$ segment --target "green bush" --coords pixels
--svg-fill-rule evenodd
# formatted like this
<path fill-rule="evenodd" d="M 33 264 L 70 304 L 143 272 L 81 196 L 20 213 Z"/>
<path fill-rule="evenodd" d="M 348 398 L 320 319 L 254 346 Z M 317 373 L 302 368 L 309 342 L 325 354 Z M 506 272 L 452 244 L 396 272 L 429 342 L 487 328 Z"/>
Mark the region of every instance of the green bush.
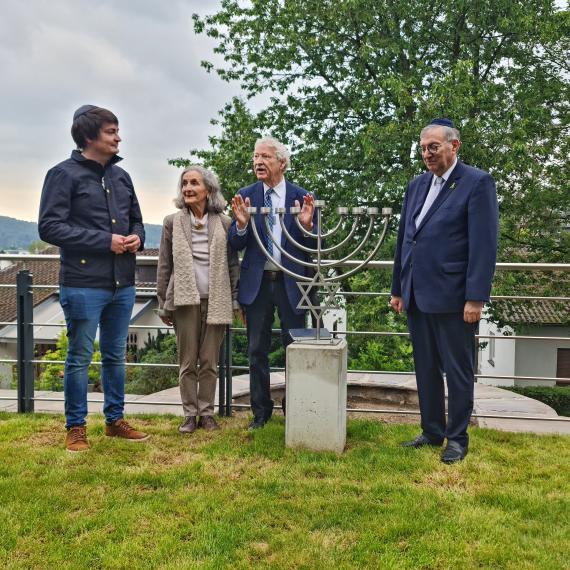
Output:
<path fill-rule="evenodd" d="M 36 380 L 35 389 L 39 390 L 62 391 L 64 378 L 64 365 L 57 363 L 47 363 L 42 365 L 43 369 Z M 42 360 L 51 361 L 65 361 L 67 352 L 68 342 L 66 329 L 63 329 L 60 333 L 57 340 L 55 349 L 47 352 L 42 358 Z M 89 365 L 88 372 L 89 383 L 94 385 L 95 389 L 99 388 L 101 368 L 100 365 Z M 100 362 L 101 358 L 98 341 L 96 341 L 92 358 L 92 362 Z"/>
<path fill-rule="evenodd" d="M 179 373 L 177 367 L 158 367 L 133 367 L 134 371 L 129 371 L 125 385 L 125 392 L 137 394 L 149 394 L 177 386 Z M 174 335 L 159 332 L 158 336 L 150 338 L 143 349 L 137 355 L 138 362 L 148 364 L 174 364 L 178 362 L 176 339 Z"/>
<path fill-rule="evenodd" d="M 558 386 L 549 387 L 539 386 L 518 386 L 514 387 L 507 387 L 503 388 L 542 402 L 553 408 L 559 415 L 566 416 L 570 416 L 570 387 Z"/>

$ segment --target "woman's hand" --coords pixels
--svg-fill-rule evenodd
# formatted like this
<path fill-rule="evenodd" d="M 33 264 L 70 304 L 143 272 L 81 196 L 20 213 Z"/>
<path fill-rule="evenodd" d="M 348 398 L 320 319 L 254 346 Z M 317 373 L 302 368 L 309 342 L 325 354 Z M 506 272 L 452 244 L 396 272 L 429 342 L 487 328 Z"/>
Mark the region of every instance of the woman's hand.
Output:
<path fill-rule="evenodd" d="M 171 316 L 161 316 L 159 317 L 164 324 L 168 326 L 173 326 L 173 320 Z"/>

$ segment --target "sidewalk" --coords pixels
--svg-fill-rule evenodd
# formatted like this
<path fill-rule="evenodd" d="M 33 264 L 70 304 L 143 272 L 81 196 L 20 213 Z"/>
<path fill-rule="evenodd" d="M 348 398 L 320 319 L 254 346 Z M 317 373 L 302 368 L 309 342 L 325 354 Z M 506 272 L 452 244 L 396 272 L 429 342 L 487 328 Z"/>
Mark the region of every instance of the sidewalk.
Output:
<path fill-rule="evenodd" d="M 550 421 L 545 418 L 560 418 L 555 411 L 545 404 L 507 390 L 480 384 L 475 384 L 475 395 L 474 413 L 507 416 L 540 417 L 546 420 L 516 420 L 505 418 L 477 418 L 478 426 L 513 432 L 523 432 L 553 434 L 570 434 L 570 419 L 561 417 L 558 421 Z M 180 400 L 179 388 L 175 387 L 145 396 L 127 394 L 125 410 L 128 415 L 139 413 L 159 414 L 164 413 L 183 415 Z M 375 386 L 406 391 L 416 391 L 415 376 L 356 373 L 348 373 L 348 386 Z M 37 391 L 35 395 L 35 412 L 46 412 L 63 413 L 63 393 L 59 392 Z M 0 399 L 0 411 L 17 411 L 16 390 L 0 390 L 0 398 L 13 398 L 13 400 Z M 245 394 L 249 391 L 249 375 L 233 376 L 232 389 L 233 398 Z M 271 386 L 283 385 L 285 381 L 283 373 L 276 372 L 271 374 Z M 102 403 L 90 402 L 88 406 L 89 413 L 102 413 Z M 88 396 L 90 400 L 98 400 L 102 402 L 103 394 L 93 393 Z M 41 401 L 41 398 L 55 399 L 57 401 Z M 216 391 L 216 404 L 219 396 Z"/>

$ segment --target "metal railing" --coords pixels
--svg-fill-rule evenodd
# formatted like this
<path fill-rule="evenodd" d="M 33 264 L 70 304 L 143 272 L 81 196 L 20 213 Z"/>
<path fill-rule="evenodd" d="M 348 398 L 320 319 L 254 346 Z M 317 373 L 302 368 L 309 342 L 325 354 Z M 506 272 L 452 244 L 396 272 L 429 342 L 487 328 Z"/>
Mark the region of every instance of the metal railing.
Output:
<path fill-rule="evenodd" d="M 0 400 L 18 400 L 18 412 L 34 412 L 34 401 L 61 401 L 61 398 L 39 397 L 34 395 L 34 364 L 64 364 L 64 361 L 34 359 L 33 326 L 64 327 L 63 323 L 33 323 L 33 289 L 60 289 L 52 284 L 33 284 L 33 277 L 28 270 L 20 270 L 17 275 L 16 284 L 0 284 L 0 288 L 15 288 L 17 301 L 17 359 L 0 359 L 0 363 L 17 364 L 17 394 L 16 398 L 3 396 Z M 250 408 L 247 404 L 232 403 L 232 377 L 234 371 L 248 371 L 248 366 L 236 366 L 232 365 L 233 335 L 245 333 L 245 328 L 227 326 L 225 337 L 220 349 L 218 368 L 219 385 L 217 406 L 220 416 L 230 416 L 233 409 Z M 497 263 L 497 271 L 554 271 L 570 272 L 570 264 L 551 264 Z M 560 384 L 570 384 L 570 378 L 485 374 L 476 374 L 476 378 L 489 378 L 538 382 L 555 381 Z M 477 335 L 477 339 L 512 340 L 569 341 L 570 337 L 548 337 L 525 335 L 497 336 Z M 409 337 L 409 333 L 390 331 L 365 331 L 335 330 L 334 335 L 359 336 L 390 336 Z M 60 255 L 14 255 L 0 254 L 0 260 L 23 261 L 39 261 L 58 260 Z M 511 419 L 569 421 L 562 418 L 556 418 L 483 414 L 473 414 L 473 417 Z M 407 410 L 348 408 L 351 412 L 417 415 L 418 411 Z M 506 299 L 529 300 L 570 301 L 570 297 L 492 296 L 490 300 L 502 300 Z M 180 406 L 177 402 L 143 400 L 125 402 L 130 405 L 137 404 L 164 406 Z M 415 375 L 413 371 L 349 370 L 347 371 L 374 374 Z M 126 366 L 179 368 L 177 364 L 140 363 L 127 362 Z M 341 292 L 344 296 L 390 296 L 385 292 Z M 164 330 L 172 328 L 163 325 L 130 325 L 129 329 L 152 330 Z M 392 261 L 371 261 L 368 267 L 374 269 L 392 269 Z M 158 258 L 153 256 L 138 256 L 137 265 L 157 265 Z M 155 289 L 137 289 L 137 297 L 155 297 Z M 0 326 L 14 325 L 14 322 L 0 322 Z M 347 267 L 358 264 L 358 260 L 346 263 Z M 88 403 L 102 403 L 102 400 L 90 399 Z M 272 367 L 271 371 L 282 371 L 284 368 Z M 271 333 L 280 334 L 277 329 Z M 92 362 L 94 366 L 101 362 Z"/>

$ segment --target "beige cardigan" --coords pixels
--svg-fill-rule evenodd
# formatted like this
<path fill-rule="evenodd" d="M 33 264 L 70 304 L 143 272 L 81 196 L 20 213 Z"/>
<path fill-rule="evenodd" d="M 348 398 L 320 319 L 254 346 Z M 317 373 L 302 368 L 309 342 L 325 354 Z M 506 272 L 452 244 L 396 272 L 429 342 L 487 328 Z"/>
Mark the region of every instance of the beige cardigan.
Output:
<path fill-rule="evenodd" d="M 169 316 L 179 306 L 200 304 L 200 299 L 196 284 L 192 262 L 192 231 L 189 210 L 184 209 L 165 217 L 163 224 L 157 274 L 157 295 L 159 306 L 159 316 Z M 239 265 L 237 253 L 230 248 L 227 241 L 227 234 L 231 220 L 223 214 L 208 212 L 209 275 L 209 296 L 207 322 L 211 324 L 230 324 L 232 320 L 232 309 L 238 309 L 237 294 L 238 289 Z"/>

